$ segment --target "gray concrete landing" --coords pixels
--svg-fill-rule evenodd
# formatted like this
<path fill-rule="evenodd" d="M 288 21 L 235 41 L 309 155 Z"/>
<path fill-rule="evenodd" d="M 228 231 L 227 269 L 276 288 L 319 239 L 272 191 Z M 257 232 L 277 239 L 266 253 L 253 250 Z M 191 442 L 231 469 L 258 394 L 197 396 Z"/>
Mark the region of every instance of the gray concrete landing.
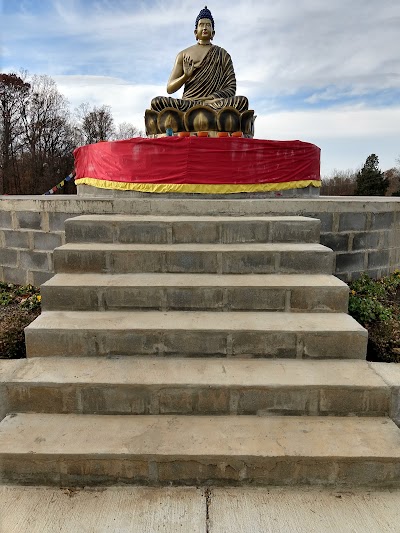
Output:
<path fill-rule="evenodd" d="M 317 489 L 237 489 L 231 488 L 227 489 L 167 488 L 118 488 L 82 490 L 3 486 L 0 490 L 0 533 L 165 533 L 318 533 L 399 533 L 400 491 L 354 491 L 340 492 Z"/>

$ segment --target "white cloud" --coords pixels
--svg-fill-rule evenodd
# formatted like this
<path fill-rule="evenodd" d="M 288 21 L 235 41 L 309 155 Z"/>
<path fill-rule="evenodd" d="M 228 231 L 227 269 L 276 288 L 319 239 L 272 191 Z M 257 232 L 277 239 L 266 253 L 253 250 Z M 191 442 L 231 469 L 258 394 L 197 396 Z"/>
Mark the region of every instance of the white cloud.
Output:
<path fill-rule="evenodd" d="M 321 146 L 326 165 L 343 168 L 359 166 L 370 152 L 363 156 L 364 148 L 381 155 L 382 167 L 393 166 L 400 152 L 400 109 L 397 104 L 400 94 L 400 56 L 397 45 L 400 22 L 400 2 L 396 0 L 380 0 L 378 7 L 375 0 L 336 0 L 330 3 L 319 0 L 282 0 L 268 3 L 263 0 L 220 0 L 211 7 L 215 19 L 216 43 L 229 51 L 233 57 L 238 83 L 238 93 L 248 96 L 257 115 L 256 136 L 264 138 L 309 140 Z M 165 87 L 176 53 L 193 42 L 194 21 L 202 4 L 189 0 L 45 0 L 45 6 L 30 12 L 28 2 L 23 12 L 10 14 L 10 7 L 3 18 L 4 71 L 26 68 L 33 73 L 48 74 L 56 80 L 60 91 L 70 100 L 72 109 L 87 100 L 93 105 L 111 105 L 116 122 L 130 121 L 142 129 L 144 111 L 154 96 L 165 93 Z"/>
<path fill-rule="evenodd" d="M 157 85 L 138 85 L 127 83 L 125 80 L 111 77 L 91 76 L 55 76 L 54 78 L 61 93 L 65 95 L 69 102 L 72 109 L 74 109 L 84 102 L 88 102 L 92 105 L 110 105 L 116 122 L 122 122 L 126 121 L 133 122 L 139 129 L 143 129 L 143 124 L 144 110 L 149 107 L 152 98 L 157 95 L 165 92 L 165 87 Z"/>

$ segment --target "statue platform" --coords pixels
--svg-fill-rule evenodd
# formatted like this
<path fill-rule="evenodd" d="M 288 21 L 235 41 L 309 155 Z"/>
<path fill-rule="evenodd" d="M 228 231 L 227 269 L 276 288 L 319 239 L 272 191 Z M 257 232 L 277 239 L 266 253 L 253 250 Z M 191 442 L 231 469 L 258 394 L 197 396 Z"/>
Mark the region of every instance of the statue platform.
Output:
<path fill-rule="evenodd" d="M 145 111 L 145 123 L 146 133 L 148 137 L 156 137 L 163 136 L 170 127 L 174 133 L 188 132 L 193 135 L 197 132 L 202 131 L 206 131 L 210 137 L 215 137 L 221 132 L 230 135 L 236 132 L 241 132 L 245 138 L 253 138 L 254 134 L 254 120 L 255 122 L 254 110 L 248 110 L 241 112 L 234 108 L 229 106 L 216 111 L 209 106 L 197 105 L 184 112 L 174 108 L 168 107 L 159 112 L 149 109 Z"/>
<path fill-rule="evenodd" d="M 113 191 L 141 193 L 189 195 L 196 197 L 200 195 L 229 195 L 242 196 L 263 194 L 282 195 L 286 192 L 306 190 L 309 196 L 311 190 L 318 192 L 320 185 L 320 149 L 313 144 L 300 141 L 278 141 L 227 137 L 217 138 L 195 137 L 172 137 L 158 138 L 135 138 L 121 141 L 105 142 L 83 146 L 75 150 L 76 182 L 79 191 L 80 186 Z"/>

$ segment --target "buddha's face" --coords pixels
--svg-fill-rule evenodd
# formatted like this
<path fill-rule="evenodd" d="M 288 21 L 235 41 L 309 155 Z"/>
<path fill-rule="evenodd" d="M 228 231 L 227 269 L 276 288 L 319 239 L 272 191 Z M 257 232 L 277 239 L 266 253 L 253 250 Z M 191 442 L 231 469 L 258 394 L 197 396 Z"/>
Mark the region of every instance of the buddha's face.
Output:
<path fill-rule="evenodd" d="M 196 30 L 194 32 L 195 36 L 197 40 L 208 41 L 212 39 L 215 33 L 213 29 L 212 23 L 210 19 L 205 18 L 199 20 Z"/>

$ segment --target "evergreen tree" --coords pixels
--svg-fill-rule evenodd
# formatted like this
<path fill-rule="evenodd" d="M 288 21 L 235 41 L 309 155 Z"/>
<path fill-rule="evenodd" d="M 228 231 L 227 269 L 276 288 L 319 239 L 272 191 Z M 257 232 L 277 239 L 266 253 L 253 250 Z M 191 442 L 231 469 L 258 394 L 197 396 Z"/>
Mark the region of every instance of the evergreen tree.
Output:
<path fill-rule="evenodd" d="M 385 177 L 383 173 L 379 168 L 379 159 L 375 154 L 371 154 L 367 158 L 365 163 L 361 170 L 357 173 L 356 180 L 356 188 L 355 195 L 366 196 L 384 196 L 389 186 L 389 180 Z"/>

